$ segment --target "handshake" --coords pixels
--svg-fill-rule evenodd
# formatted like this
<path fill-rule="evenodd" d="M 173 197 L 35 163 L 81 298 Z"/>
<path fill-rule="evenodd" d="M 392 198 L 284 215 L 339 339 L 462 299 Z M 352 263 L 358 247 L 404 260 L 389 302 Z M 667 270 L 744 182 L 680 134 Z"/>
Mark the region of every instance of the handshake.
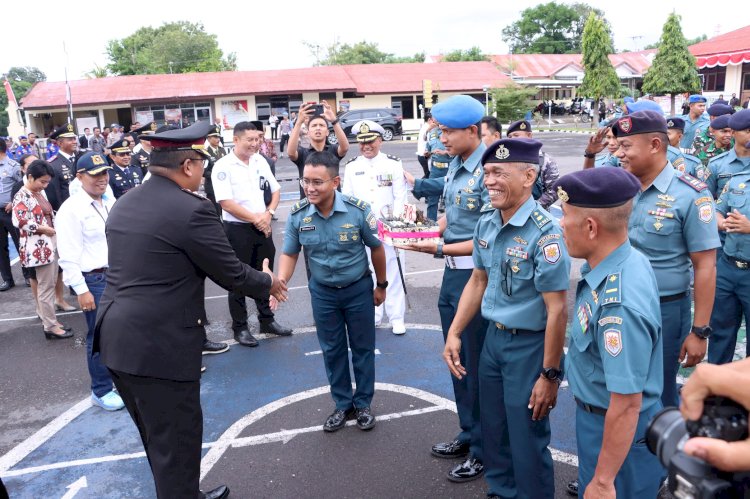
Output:
<path fill-rule="evenodd" d="M 275 311 L 278 307 L 279 302 L 284 302 L 288 300 L 288 291 L 286 279 L 280 279 L 274 275 L 270 268 L 268 259 L 266 257 L 263 261 L 262 271 L 270 276 L 272 280 L 272 284 L 269 292 L 270 296 L 270 303 L 271 309 Z"/>

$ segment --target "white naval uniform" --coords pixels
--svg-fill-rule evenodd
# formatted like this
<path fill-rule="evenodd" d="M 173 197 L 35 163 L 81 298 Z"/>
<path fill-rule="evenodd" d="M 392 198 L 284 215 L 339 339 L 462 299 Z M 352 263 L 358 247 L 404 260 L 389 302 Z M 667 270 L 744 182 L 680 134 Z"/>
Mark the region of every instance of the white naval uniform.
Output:
<path fill-rule="evenodd" d="M 407 186 L 404 179 L 402 163 L 399 158 L 380 153 L 371 160 L 361 155 L 351 159 L 346 165 L 342 193 L 354 196 L 370 204 L 372 213 L 379 218 L 384 216 L 389 205 L 395 215 L 400 215 L 407 199 Z M 388 284 L 385 303 L 375 308 L 375 322 L 380 324 L 385 310 L 392 325 L 397 324 L 403 325 L 405 310 L 405 298 L 403 285 L 400 278 L 396 256 L 396 250 L 390 245 L 384 243 L 386 262 L 386 273 Z M 399 250 L 403 267 L 404 264 L 404 252 Z"/>

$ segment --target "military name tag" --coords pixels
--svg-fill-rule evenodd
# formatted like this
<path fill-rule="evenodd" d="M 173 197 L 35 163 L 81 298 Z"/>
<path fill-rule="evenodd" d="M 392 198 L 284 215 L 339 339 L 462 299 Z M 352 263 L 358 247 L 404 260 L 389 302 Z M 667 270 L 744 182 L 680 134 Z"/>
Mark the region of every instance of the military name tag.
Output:
<path fill-rule="evenodd" d="M 299 228 L 301 232 L 308 231 L 316 230 L 316 226 L 303 226 Z"/>
<path fill-rule="evenodd" d="M 487 241 L 480 239 L 478 241 L 479 246 L 483 248 L 487 248 L 488 246 L 488 245 Z"/>

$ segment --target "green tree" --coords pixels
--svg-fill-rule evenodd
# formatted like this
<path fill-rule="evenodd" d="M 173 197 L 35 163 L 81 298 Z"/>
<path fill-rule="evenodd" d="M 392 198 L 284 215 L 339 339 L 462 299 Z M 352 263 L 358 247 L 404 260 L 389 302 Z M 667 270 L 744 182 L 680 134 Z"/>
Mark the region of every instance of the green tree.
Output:
<path fill-rule="evenodd" d="M 659 48 L 651 66 L 644 76 L 643 81 L 642 92 L 659 95 L 670 94 L 670 113 L 675 114 L 675 95 L 686 92 L 694 93 L 701 91 L 701 85 L 697 70 L 695 57 L 689 52 L 687 42 L 683 35 L 680 22 L 680 16 L 672 12 L 664 25 L 662 34 L 659 43 Z"/>
<path fill-rule="evenodd" d="M 230 53 L 225 57 L 217 42 L 216 35 L 206 33 L 202 24 L 179 21 L 165 24 L 157 28 L 147 27 L 141 28 L 131 35 L 120 40 L 112 40 L 107 44 L 106 52 L 110 61 L 106 69 L 113 75 L 123 75 L 169 73 L 209 72 L 214 71 L 232 71 L 237 69 L 235 53 Z"/>
<path fill-rule="evenodd" d="M 512 84 L 501 88 L 492 89 L 490 92 L 494 110 L 497 118 L 502 123 L 509 123 L 523 118 L 528 111 L 534 107 L 531 99 L 537 92 L 536 88 L 523 87 L 516 84 Z"/>
<path fill-rule="evenodd" d="M 109 76 L 109 73 L 106 67 L 102 67 L 95 63 L 93 68 L 89 71 L 83 74 L 85 78 L 90 79 L 103 78 Z"/>
<path fill-rule="evenodd" d="M 319 45 L 309 42 L 302 42 L 310 51 L 316 60 L 315 66 L 338 65 L 372 64 L 385 63 L 405 63 L 424 62 L 425 56 L 424 52 L 418 53 L 413 56 L 399 56 L 381 51 L 377 43 L 363 41 L 353 44 L 343 44 L 336 42 L 326 47 L 320 47 Z M 321 48 L 325 53 L 321 55 Z"/>
<path fill-rule="evenodd" d="M 576 3 L 569 5 L 550 2 L 525 9 L 521 14 L 521 19 L 506 27 L 502 31 L 502 38 L 509 46 L 513 53 L 540 53 L 547 54 L 580 53 L 583 30 L 590 13 L 594 13 L 602 19 L 610 41 L 610 45 L 614 47 L 610 25 L 604 18 L 604 12 L 583 3 Z"/>
<path fill-rule="evenodd" d="M 619 78 L 608 57 L 612 50 L 612 46 L 603 20 L 593 12 L 591 12 L 583 30 L 582 41 L 582 64 L 585 72 L 583 81 L 577 93 L 594 99 L 593 105 L 597 105 L 600 99 L 606 96 L 613 97 L 619 97 L 621 87 Z M 594 117 L 598 121 L 598 113 L 594 112 Z"/>
<path fill-rule="evenodd" d="M 695 44 L 699 43 L 708 39 L 707 35 L 703 34 L 694 38 L 686 40 L 686 43 L 688 47 Z M 655 42 L 644 47 L 644 50 L 651 49 L 659 49 L 659 42 Z"/>
<path fill-rule="evenodd" d="M 42 71 L 35 67 L 11 67 L 6 74 L 8 80 L 19 104 L 22 98 L 35 83 L 41 81 L 46 81 L 46 76 Z M 9 124 L 9 117 L 7 113 L 8 99 L 4 87 L 0 92 L 0 135 L 8 135 L 7 128 Z"/>
<path fill-rule="evenodd" d="M 443 56 L 442 60 L 446 62 L 475 61 L 488 61 L 491 57 L 484 54 L 478 46 L 474 46 L 467 50 L 458 49 L 448 53 Z"/>

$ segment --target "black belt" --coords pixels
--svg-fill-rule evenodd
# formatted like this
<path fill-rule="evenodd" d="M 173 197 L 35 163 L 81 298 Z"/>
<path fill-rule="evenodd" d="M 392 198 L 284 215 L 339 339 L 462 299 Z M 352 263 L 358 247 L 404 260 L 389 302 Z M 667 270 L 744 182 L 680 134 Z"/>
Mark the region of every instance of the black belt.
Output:
<path fill-rule="evenodd" d="M 736 268 L 744 270 L 746 270 L 750 269 L 750 261 L 743 260 L 734 258 L 724 253 L 723 256 L 727 259 L 729 263 L 733 264 Z"/>
<path fill-rule="evenodd" d="M 665 296 L 661 296 L 659 300 L 661 304 L 662 303 L 666 303 L 670 302 L 677 301 L 686 297 L 689 295 L 689 291 L 684 292 L 672 295 Z"/>
<path fill-rule="evenodd" d="M 371 274 L 369 270 L 368 268 L 368 270 L 363 276 L 348 284 L 344 285 L 336 286 L 338 285 L 330 285 L 319 282 L 318 283 L 323 286 L 330 288 L 337 289 L 343 289 L 348 287 L 354 284 L 367 277 L 367 278 L 371 278 Z"/>
<path fill-rule="evenodd" d="M 585 403 L 576 398 L 575 397 L 576 404 L 583 410 L 587 412 L 603 416 L 606 416 L 607 409 L 602 408 Z"/>
<path fill-rule="evenodd" d="M 532 334 L 544 333 L 544 330 L 537 331 L 524 329 L 512 328 L 508 328 L 504 325 L 498 322 L 495 322 L 495 326 L 497 329 L 513 335 L 520 334 L 527 334 L 534 333 Z"/>
<path fill-rule="evenodd" d="M 85 275 L 87 274 L 102 273 L 106 273 L 108 269 L 107 267 L 103 267 L 101 268 L 93 269 L 93 270 L 85 272 L 83 272 L 81 273 Z"/>

